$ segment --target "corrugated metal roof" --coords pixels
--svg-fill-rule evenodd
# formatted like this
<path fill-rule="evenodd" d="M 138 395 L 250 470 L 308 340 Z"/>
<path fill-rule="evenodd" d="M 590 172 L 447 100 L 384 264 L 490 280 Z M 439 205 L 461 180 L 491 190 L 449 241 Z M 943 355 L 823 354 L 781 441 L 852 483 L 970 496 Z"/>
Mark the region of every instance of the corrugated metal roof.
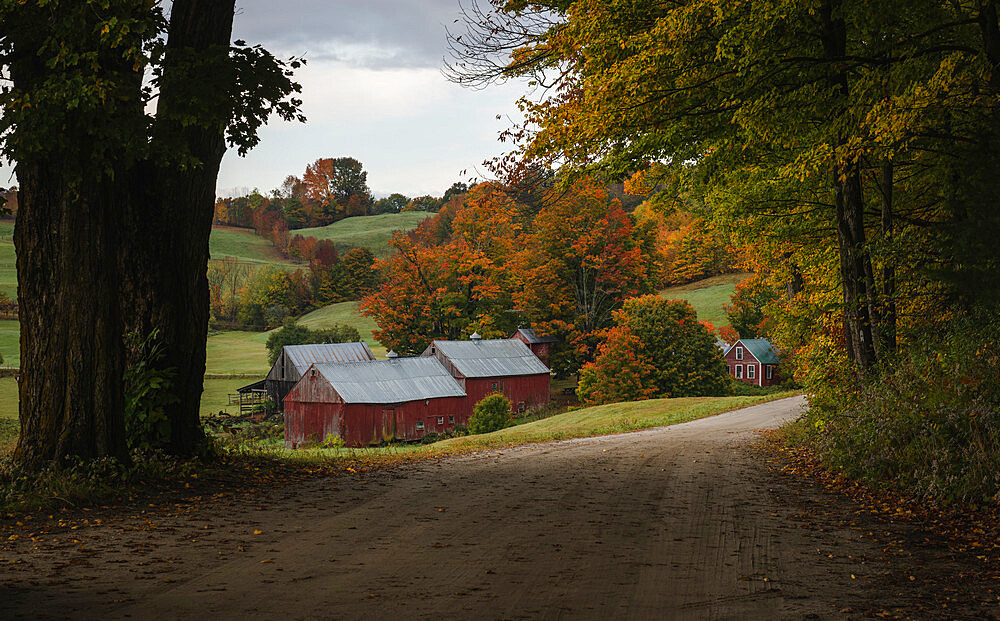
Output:
<path fill-rule="evenodd" d="M 501 377 L 544 374 L 548 374 L 549 370 L 531 351 L 523 341 L 512 339 L 493 339 L 476 341 L 434 341 L 431 346 L 436 348 L 453 364 L 457 371 L 467 378 L 488 377 Z"/>
<path fill-rule="evenodd" d="M 534 344 L 553 343 L 558 342 L 558 338 L 543 336 L 538 336 L 534 330 L 529 328 L 520 328 L 517 332 L 522 334 L 529 343 Z"/>
<path fill-rule="evenodd" d="M 366 343 L 362 342 L 352 343 L 318 344 L 284 346 L 283 350 L 288 361 L 294 365 L 300 375 L 304 373 L 312 364 L 325 363 L 335 363 L 372 361 L 376 358 Z"/>
<path fill-rule="evenodd" d="M 765 339 L 740 339 L 740 343 L 762 364 L 779 364 L 780 361 L 771 343 Z"/>
<path fill-rule="evenodd" d="M 434 357 L 413 357 L 385 360 L 332 364 L 316 364 L 315 368 L 330 384 L 346 403 L 385 404 L 444 397 L 465 397 L 466 393 L 440 362 Z"/>

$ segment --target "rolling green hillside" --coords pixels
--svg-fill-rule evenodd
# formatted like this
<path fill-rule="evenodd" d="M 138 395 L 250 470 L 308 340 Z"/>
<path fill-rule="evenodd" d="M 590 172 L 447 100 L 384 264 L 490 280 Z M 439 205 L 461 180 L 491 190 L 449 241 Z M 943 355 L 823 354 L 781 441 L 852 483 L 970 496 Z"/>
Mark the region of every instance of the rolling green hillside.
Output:
<path fill-rule="evenodd" d="M 5 360 L 1 366 L 14 367 L 19 367 L 19 323 L 15 320 L 0 320 L 0 352 Z"/>
<path fill-rule="evenodd" d="M 241 260 L 262 263 L 272 263 L 284 265 L 295 265 L 295 263 L 281 256 L 274 248 L 270 241 L 258 236 L 251 230 L 232 227 L 221 227 L 217 226 L 212 229 L 210 240 L 210 254 L 212 259 L 220 259 L 226 257 L 235 257 Z"/>
<path fill-rule="evenodd" d="M 723 309 L 723 305 L 728 303 L 735 290 L 735 285 L 748 277 L 748 273 L 742 273 L 727 274 L 665 289 L 660 292 L 661 296 L 670 299 L 682 299 L 690 303 L 695 310 L 700 321 L 707 321 L 717 327 L 730 325 Z"/>
<path fill-rule="evenodd" d="M 324 227 L 302 229 L 291 232 L 306 237 L 312 236 L 318 239 L 331 239 L 335 244 L 341 254 L 351 247 L 369 247 L 376 257 L 383 258 L 392 253 L 388 243 L 396 231 L 411 231 L 432 214 L 425 212 L 407 212 L 396 214 L 384 214 L 372 216 L 358 216 L 345 219 Z"/>

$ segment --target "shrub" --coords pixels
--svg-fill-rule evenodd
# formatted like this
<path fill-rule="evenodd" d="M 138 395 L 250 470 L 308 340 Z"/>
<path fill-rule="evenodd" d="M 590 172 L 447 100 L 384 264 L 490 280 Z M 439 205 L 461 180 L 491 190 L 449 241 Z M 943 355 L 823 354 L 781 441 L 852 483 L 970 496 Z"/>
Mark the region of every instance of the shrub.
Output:
<path fill-rule="evenodd" d="M 507 427 L 512 421 L 510 401 L 501 394 L 492 394 L 487 396 L 475 405 L 472 417 L 469 422 L 468 429 L 470 434 L 480 434 L 493 432 Z"/>
<path fill-rule="evenodd" d="M 356 328 L 349 326 L 336 324 L 327 329 L 313 330 L 299 324 L 293 318 L 285 319 L 283 326 L 278 330 L 269 335 L 266 344 L 268 355 L 269 364 L 273 364 L 279 355 L 283 347 L 287 345 L 318 344 L 353 342 L 361 341 L 360 335 Z"/>
<path fill-rule="evenodd" d="M 904 346 L 899 357 L 852 395 L 841 397 L 839 405 L 828 396 L 813 405 L 807 420 L 825 463 L 848 476 L 878 484 L 889 484 L 903 492 L 946 502 L 993 503 L 1000 501 L 1000 351 L 994 338 L 1000 328 L 1000 313 L 992 312 L 954 321 L 948 332 L 922 335 Z"/>
<path fill-rule="evenodd" d="M 127 443 L 130 449 L 150 450 L 166 446 L 171 438 L 171 423 L 165 412 L 166 407 L 179 401 L 172 391 L 175 368 L 163 369 L 156 365 L 164 356 L 158 330 L 155 330 L 143 339 L 136 331 L 126 334 L 127 364 L 123 379 L 125 396 L 125 422 Z"/>

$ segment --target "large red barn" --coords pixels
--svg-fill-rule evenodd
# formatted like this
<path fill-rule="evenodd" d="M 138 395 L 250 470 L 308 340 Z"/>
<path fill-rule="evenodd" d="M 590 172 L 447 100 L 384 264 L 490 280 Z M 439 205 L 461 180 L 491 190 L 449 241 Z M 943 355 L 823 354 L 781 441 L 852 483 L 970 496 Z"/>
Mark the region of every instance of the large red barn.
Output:
<path fill-rule="evenodd" d="M 417 357 L 349 363 L 312 365 L 285 397 L 285 446 L 292 449 L 305 442 L 325 440 L 329 436 L 340 436 L 345 446 L 360 447 L 395 439 L 416 440 L 431 432 L 440 433 L 459 424 L 467 425 L 470 410 L 467 405 L 465 391 L 435 358 Z"/>
<path fill-rule="evenodd" d="M 550 360 L 551 352 L 554 344 L 558 342 L 557 338 L 538 335 L 533 329 L 525 328 L 519 328 L 510 338 L 519 340 L 525 343 L 529 348 L 547 367 L 551 367 Z"/>
<path fill-rule="evenodd" d="M 421 356 L 436 358 L 459 383 L 467 395 L 469 412 L 481 400 L 490 393 L 501 392 L 510 400 L 515 411 L 520 412 L 549 403 L 550 371 L 529 348 L 524 342 L 516 339 L 501 339 L 483 340 L 474 335 L 469 341 L 433 341 Z"/>

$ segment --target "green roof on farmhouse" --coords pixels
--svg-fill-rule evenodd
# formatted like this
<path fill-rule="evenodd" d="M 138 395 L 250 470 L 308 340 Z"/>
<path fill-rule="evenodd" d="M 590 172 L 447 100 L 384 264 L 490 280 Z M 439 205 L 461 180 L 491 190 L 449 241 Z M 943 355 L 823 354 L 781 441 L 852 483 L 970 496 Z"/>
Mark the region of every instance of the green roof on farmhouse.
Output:
<path fill-rule="evenodd" d="M 770 342 L 765 339 L 740 339 L 740 343 L 762 364 L 779 364 L 780 361 Z"/>

